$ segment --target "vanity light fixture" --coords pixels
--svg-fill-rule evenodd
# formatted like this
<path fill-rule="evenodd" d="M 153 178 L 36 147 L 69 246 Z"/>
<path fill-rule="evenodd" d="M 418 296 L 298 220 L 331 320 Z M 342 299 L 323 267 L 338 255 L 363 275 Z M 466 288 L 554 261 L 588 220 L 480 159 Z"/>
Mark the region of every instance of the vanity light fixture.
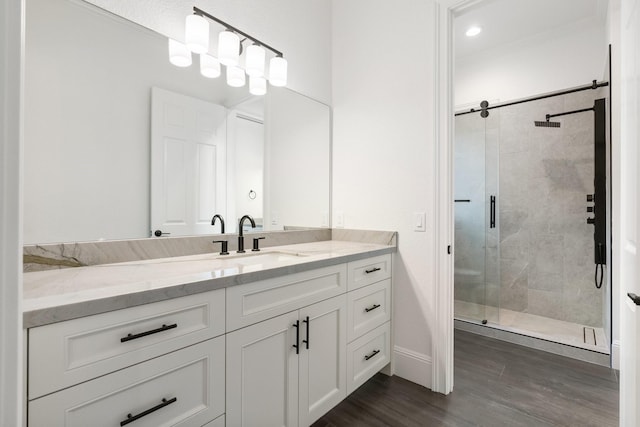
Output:
<path fill-rule="evenodd" d="M 477 26 L 473 26 L 469 28 L 468 28 L 465 34 L 468 37 L 474 37 L 481 33 L 482 29 L 482 28 Z"/>
<path fill-rule="evenodd" d="M 169 39 L 170 62 L 177 66 L 186 67 L 192 64 L 191 52 L 200 54 L 200 70 L 205 77 L 214 78 L 221 75 L 220 63 L 225 65 L 227 85 L 234 87 L 243 87 L 246 83 L 246 75 L 250 77 L 249 88 L 251 93 L 255 95 L 264 95 L 267 90 L 267 76 L 271 86 L 286 86 L 287 82 L 288 63 L 281 52 L 240 30 L 196 7 L 193 7 L 194 14 L 187 17 L 185 23 L 185 44 Z M 210 29 L 208 20 L 216 22 L 225 28 L 218 35 L 217 58 L 208 54 L 209 49 Z M 243 42 L 248 40 L 252 43 L 247 48 L 243 58 L 244 68 L 242 68 L 240 58 L 243 54 Z M 265 70 L 267 51 L 270 51 L 269 70 Z"/>
<path fill-rule="evenodd" d="M 197 15 L 191 15 L 186 17 L 185 24 L 185 44 L 193 53 L 200 54 L 206 53 L 209 48 L 209 22 L 204 17 Z"/>

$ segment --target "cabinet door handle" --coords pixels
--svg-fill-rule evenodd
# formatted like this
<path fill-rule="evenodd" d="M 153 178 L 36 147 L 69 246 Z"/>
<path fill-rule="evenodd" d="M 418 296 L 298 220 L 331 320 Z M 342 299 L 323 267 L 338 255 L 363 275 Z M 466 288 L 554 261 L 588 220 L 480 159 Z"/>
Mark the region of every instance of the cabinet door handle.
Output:
<path fill-rule="evenodd" d="M 162 327 L 148 331 L 136 334 L 128 334 L 127 336 L 120 339 L 121 342 L 125 342 L 136 339 L 168 330 L 172 329 L 177 328 L 177 323 L 175 324 L 167 325 L 163 324 Z"/>
<path fill-rule="evenodd" d="M 369 308 L 365 308 L 365 312 L 367 312 L 367 313 L 376 309 L 382 306 L 379 304 L 374 304 L 373 306 Z"/>
<path fill-rule="evenodd" d="M 305 323 L 306 323 L 306 339 L 302 342 L 306 344 L 306 348 L 308 351 L 309 347 L 309 331 L 310 325 L 309 316 L 306 316 L 306 319 L 302 321 Z"/>
<path fill-rule="evenodd" d="M 380 350 L 375 350 L 369 355 L 365 355 L 363 359 L 367 361 L 377 355 L 379 352 L 380 354 Z"/>
<path fill-rule="evenodd" d="M 379 271 L 382 269 L 379 267 L 375 267 L 375 268 L 367 270 L 365 270 L 365 273 L 368 274 Z"/>
<path fill-rule="evenodd" d="M 130 413 L 128 414 L 126 419 L 120 422 L 121 427 L 133 422 L 160 409 L 173 403 L 177 401 L 177 397 L 168 400 L 163 398 L 161 403 L 149 409 L 134 416 Z"/>
<path fill-rule="evenodd" d="M 299 354 L 299 320 L 295 323 L 294 322 L 293 327 L 296 328 L 296 344 L 293 345 L 293 346 L 296 350 L 296 354 Z"/>

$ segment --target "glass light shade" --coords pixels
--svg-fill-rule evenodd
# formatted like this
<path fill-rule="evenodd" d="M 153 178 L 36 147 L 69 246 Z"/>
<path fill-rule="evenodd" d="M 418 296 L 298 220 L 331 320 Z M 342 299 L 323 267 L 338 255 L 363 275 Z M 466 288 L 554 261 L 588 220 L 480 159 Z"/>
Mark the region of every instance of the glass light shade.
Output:
<path fill-rule="evenodd" d="M 186 46 L 186 45 L 175 40 L 169 38 L 169 58 L 171 63 L 179 67 L 189 67 L 192 63 L 192 57 L 191 52 Z"/>
<path fill-rule="evenodd" d="M 287 82 L 287 62 L 284 58 L 280 57 L 274 57 L 270 59 L 269 74 L 269 81 L 271 85 L 279 87 L 286 86 Z"/>
<path fill-rule="evenodd" d="M 249 90 L 252 95 L 265 95 L 267 91 L 267 86 L 265 77 L 260 77 L 250 76 L 249 81 Z"/>
<path fill-rule="evenodd" d="M 204 17 L 197 15 L 190 15 L 186 17 L 185 30 L 185 44 L 191 51 L 197 54 L 206 53 L 209 48 L 209 22 Z"/>
<path fill-rule="evenodd" d="M 207 54 L 200 54 L 200 70 L 202 75 L 208 78 L 218 78 L 221 74 L 221 67 L 219 61 L 215 58 Z"/>
<path fill-rule="evenodd" d="M 226 66 L 226 72 L 227 84 L 232 87 L 240 87 L 244 86 L 246 82 L 246 78 L 244 70 L 238 67 L 232 66 Z"/>
<path fill-rule="evenodd" d="M 240 40 L 237 34 L 230 31 L 223 31 L 219 34 L 218 41 L 218 58 L 221 63 L 227 66 L 237 66 L 239 62 Z"/>
<path fill-rule="evenodd" d="M 251 77 L 261 77 L 264 75 L 265 63 L 265 49 L 260 46 L 253 44 L 248 47 L 246 52 L 245 67 L 247 75 Z"/>

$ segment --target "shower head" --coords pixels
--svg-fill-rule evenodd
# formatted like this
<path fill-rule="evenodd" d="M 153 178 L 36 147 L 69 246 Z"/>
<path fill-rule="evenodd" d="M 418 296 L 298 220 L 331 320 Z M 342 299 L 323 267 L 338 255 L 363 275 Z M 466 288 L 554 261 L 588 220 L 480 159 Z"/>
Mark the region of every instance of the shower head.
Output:
<path fill-rule="evenodd" d="M 535 126 L 538 127 L 549 127 L 560 128 L 560 122 L 552 122 L 550 121 L 551 115 L 547 113 L 546 117 L 546 121 L 534 121 Z"/>
<path fill-rule="evenodd" d="M 536 127 L 549 127 L 560 128 L 560 122 L 542 121 L 536 121 L 534 122 Z"/>

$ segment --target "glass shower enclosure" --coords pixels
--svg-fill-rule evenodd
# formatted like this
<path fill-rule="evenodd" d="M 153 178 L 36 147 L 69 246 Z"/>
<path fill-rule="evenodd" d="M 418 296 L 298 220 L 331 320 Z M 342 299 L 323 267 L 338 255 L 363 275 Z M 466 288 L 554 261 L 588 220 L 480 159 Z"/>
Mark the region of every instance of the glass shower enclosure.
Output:
<path fill-rule="evenodd" d="M 456 117 L 455 160 L 455 244 L 456 252 L 454 268 L 455 294 L 455 312 L 457 318 L 482 323 L 499 323 L 500 285 L 500 238 L 498 201 L 499 193 L 499 136 L 500 112 L 495 110 L 461 115 Z"/>

